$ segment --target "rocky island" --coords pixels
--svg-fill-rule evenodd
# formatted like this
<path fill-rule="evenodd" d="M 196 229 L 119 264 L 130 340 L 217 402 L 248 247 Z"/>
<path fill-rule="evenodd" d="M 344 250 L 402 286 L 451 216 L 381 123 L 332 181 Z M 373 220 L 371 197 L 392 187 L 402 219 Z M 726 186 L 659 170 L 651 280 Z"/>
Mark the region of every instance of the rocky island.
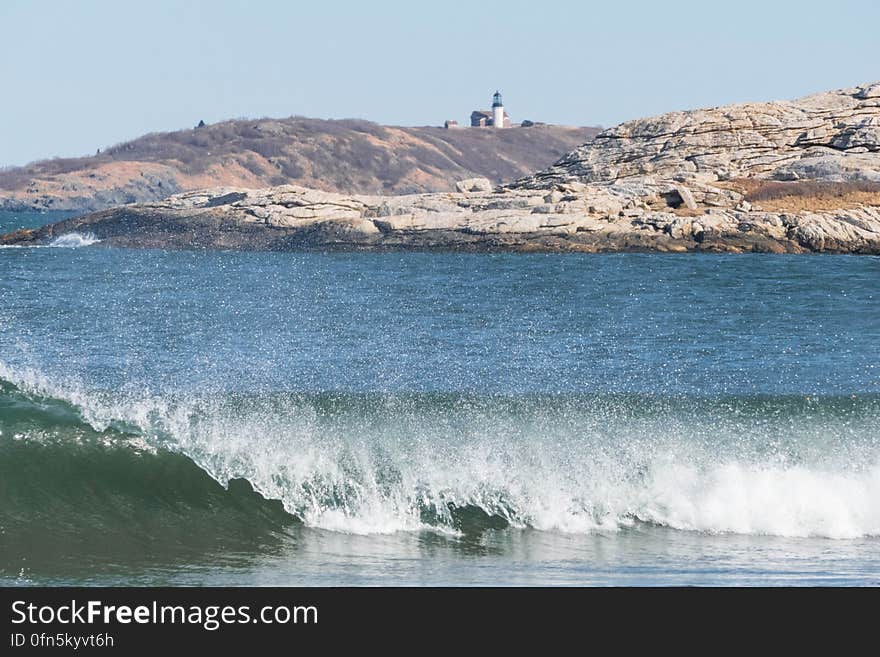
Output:
<path fill-rule="evenodd" d="M 289 185 L 258 189 L 221 187 L 181 193 L 160 201 L 116 207 L 47 226 L 0 236 L 0 244 L 43 244 L 71 232 L 90 233 L 104 245 L 148 248 L 278 250 L 309 249 L 594 252 L 610 251 L 829 252 L 880 254 L 880 82 L 823 93 L 788 102 L 753 103 L 674 113 L 627 122 L 605 131 L 544 170 L 498 188 L 482 177 L 460 181 L 455 192 L 394 195 L 342 194 Z"/>

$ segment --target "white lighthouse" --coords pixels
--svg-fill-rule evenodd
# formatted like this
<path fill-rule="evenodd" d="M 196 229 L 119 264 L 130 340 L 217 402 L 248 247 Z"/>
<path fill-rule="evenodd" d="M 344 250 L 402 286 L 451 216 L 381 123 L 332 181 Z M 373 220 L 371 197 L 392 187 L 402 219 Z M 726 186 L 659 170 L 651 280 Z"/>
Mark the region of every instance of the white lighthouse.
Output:
<path fill-rule="evenodd" d="M 493 101 L 491 109 L 485 110 L 475 110 L 470 114 L 471 127 L 483 128 L 487 127 L 504 128 L 510 126 L 510 120 L 503 106 L 502 98 L 500 92 L 496 91 L 493 96 Z"/>
<path fill-rule="evenodd" d="M 493 95 L 492 114 L 492 119 L 493 127 L 498 128 L 504 128 L 504 109 L 500 92 L 496 90 L 495 94 Z"/>

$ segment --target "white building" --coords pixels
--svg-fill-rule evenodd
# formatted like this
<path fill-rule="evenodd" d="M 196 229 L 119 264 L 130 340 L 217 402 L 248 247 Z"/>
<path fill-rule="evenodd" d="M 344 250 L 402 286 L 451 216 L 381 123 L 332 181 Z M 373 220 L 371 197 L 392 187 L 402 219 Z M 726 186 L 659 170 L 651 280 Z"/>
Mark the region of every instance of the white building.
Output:
<path fill-rule="evenodd" d="M 510 118 L 503 106 L 502 98 L 500 92 L 497 90 L 493 96 L 493 101 L 491 110 L 476 110 L 471 113 L 471 127 L 484 127 L 505 128 L 510 127 Z"/>

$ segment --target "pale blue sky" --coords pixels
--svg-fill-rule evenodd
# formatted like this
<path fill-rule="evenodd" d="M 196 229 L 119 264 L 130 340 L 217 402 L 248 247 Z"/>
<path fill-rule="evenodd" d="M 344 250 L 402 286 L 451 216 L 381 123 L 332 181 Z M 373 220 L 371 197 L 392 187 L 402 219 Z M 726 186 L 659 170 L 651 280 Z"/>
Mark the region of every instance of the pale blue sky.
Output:
<path fill-rule="evenodd" d="M 326 118 L 362 117 L 386 124 L 435 125 L 450 117 L 464 122 L 471 109 L 487 106 L 492 92 L 499 87 L 513 120 L 532 119 L 564 124 L 605 125 L 669 110 L 753 100 L 796 97 L 816 91 L 880 79 L 880 5 L 875 0 L 822 2 L 731 1 L 579 2 L 517 1 L 336 1 L 306 2 L 213 0 L 209 1 L 0 0 L 0 165 L 20 164 L 43 157 L 80 155 L 152 131 L 172 130 L 233 117 L 305 115 Z"/>

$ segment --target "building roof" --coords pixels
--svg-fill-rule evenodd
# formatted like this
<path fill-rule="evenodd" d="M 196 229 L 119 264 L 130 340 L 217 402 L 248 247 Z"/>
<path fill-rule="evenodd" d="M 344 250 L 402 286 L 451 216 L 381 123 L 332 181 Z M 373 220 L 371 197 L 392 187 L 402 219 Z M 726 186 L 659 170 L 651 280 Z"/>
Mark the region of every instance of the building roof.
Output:
<path fill-rule="evenodd" d="M 488 119 L 493 117 L 493 110 L 474 110 L 470 116 L 479 115 L 486 116 Z M 509 115 L 505 109 L 504 116 L 509 118 Z"/>

